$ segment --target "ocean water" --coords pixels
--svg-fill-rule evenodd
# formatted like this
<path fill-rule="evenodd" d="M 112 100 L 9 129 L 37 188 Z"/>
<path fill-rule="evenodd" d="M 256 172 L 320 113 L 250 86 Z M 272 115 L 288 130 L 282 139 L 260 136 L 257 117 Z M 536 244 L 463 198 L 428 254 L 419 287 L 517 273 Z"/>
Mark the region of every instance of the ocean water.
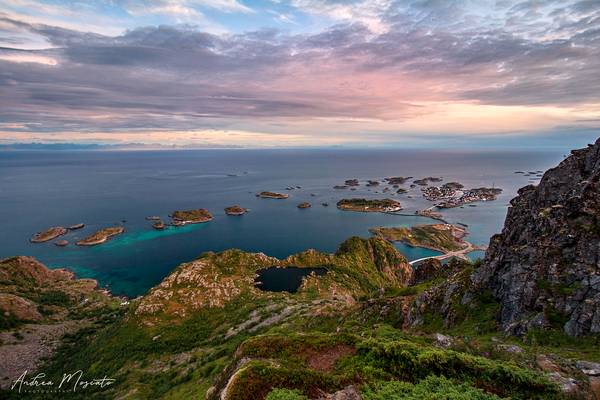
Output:
<path fill-rule="evenodd" d="M 334 204 L 343 197 L 394 198 L 401 202 L 407 215 L 430 205 L 420 194 L 419 186 L 402 195 L 380 192 L 384 187 L 368 188 L 362 184 L 356 191 L 332 189 L 334 185 L 343 183 L 346 178 L 379 179 L 391 176 L 443 176 L 445 182 L 456 180 L 469 187 L 492 186 L 503 188 L 504 192 L 496 201 L 443 211 L 447 221 L 468 224 L 469 240 L 477 244 L 487 244 L 490 236 L 500 231 L 509 201 L 520 187 L 530 183 L 529 178 L 513 172 L 517 170 L 544 170 L 557 164 L 563 158 L 560 152 L 522 152 L 393 150 L 223 150 L 116 152 L 88 151 L 71 152 L 65 151 L 45 152 L 5 151 L 0 154 L 0 256 L 33 255 L 49 267 L 66 267 L 75 271 L 78 276 L 94 278 L 117 294 L 136 296 L 142 294 L 161 280 L 180 263 L 192 260 L 204 252 L 235 248 L 282 257 L 310 248 L 333 253 L 342 241 L 353 235 L 368 237 L 370 227 L 432 223 L 431 219 L 414 216 L 339 211 Z M 61 249 L 50 242 L 39 244 L 28 243 L 32 234 L 55 225 L 67 226 L 80 222 L 86 223 L 85 228 L 62 237 L 72 243 L 100 228 L 122 224 L 127 232 L 104 244 L 93 247 L 68 246 Z M 166 221 L 173 210 L 207 207 L 215 217 L 208 223 L 156 231 L 144 217 L 157 214 Z M 434 254 L 431 250 L 397 246 L 410 260 Z M 264 190 L 284 192 L 291 196 L 285 200 L 259 199 L 254 194 Z M 240 217 L 226 216 L 223 208 L 235 204 L 249 208 L 250 212 Z M 312 202 L 312 208 L 301 210 L 295 206 L 302 201 Z M 287 186 L 301 186 L 300 190 L 285 191 Z"/>

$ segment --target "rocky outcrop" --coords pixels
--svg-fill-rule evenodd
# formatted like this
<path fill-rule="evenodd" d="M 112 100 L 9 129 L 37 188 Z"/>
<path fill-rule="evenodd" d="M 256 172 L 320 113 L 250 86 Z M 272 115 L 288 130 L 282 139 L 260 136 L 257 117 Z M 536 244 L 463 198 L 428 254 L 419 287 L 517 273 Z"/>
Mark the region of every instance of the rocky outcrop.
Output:
<path fill-rule="evenodd" d="M 273 297 L 272 293 L 260 290 L 255 285 L 257 271 L 272 267 L 292 267 L 327 268 L 329 272 L 324 275 L 310 275 L 305 277 L 299 291 L 293 295 L 297 299 L 305 295 L 331 300 L 345 304 L 355 304 L 353 297 L 386 287 L 406 286 L 412 276 L 412 269 L 405 258 L 388 242 L 380 238 L 363 239 L 354 236 L 342 243 L 335 255 L 322 253 L 312 249 L 290 256 L 282 260 L 259 253 L 248 253 L 233 248 L 219 253 L 207 252 L 194 261 L 182 264 L 146 295 L 140 299 L 135 312 L 144 325 L 152 325 L 163 321 L 180 320 L 187 318 L 200 310 L 222 308 L 243 296 L 247 299 L 265 299 Z"/>
<path fill-rule="evenodd" d="M 233 205 L 235 206 L 226 207 L 224 210 L 227 215 L 234 216 L 240 216 L 246 213 L 247 209 L 242 207 L 238 205 Z"/>
<path fill-rule="evenodd" d="M 543 176 L 538 186 L 529 185 L 519 190 L 518 196 L 511 201 L 502 233 L 492 237 L 483 266 L 472 277 L 477 288 L 489 288 L 500 304 L 499 322 L 505 331 L 519 335 L 531 328 L 560 327 L 569 335 L 600 334 L 600 138 L 595 144 L 579 150 L 575 150 L 556 167 L 547 171 Z"/>
<path fill-rule="evenodd" d="M 116 226 L 102 229 L 87 237 L 75 243 L 80 246 L 92 246 L 104 243 L 114 236 L 121 234 L 126 230 L 121 226 Z"/>
<path fill-rule="evenodd" d="M 174 225 L 180 226 L 181 225 L 201 223 L 207 222 L 213 219 L 212 214 L 208 210 L 204 209 L 194 209 L 190 210 L 180 210 L 174 211 L 171 215 L 172 220 Z"/>
<path fill-rule="evenodd" d="M 280 193 L 267 191 L 264 191 L 257 194 L 257 197 L 275 199 L 286 199 L 290 196 L 289 195 Z"/>
<path fill-rule="evenodd" d="M 245 253 L 238 250 L 228 250 L 218 254 L 208 252 L 198 259 L 180 266 L 145 296 L 141 300 L 135 312 L 138 316 L 155 316 L 163 313 L 170 317 L 187 318 L 194 312 L 203 308 L 222 307 L 228 302 L 237 297 L 245 291 L 258 291 L 254 287 L 255 270 L 273 265 L 278 261 L 261 253 Z M 153 317 L 147 320 L 152 321 Z"/>
<path fill-rule="evenodd" d="M 369 212 L 395 212 L 402 209 L 400 202 L 392 199 L 374 199 L 354 198 L 352 199 L 343 199 L 337 202 L 338 209 L 346 211 Z"/>
<path fill-rule="evenodd" d="M 61 343 L 62 337 L 68 333 L 72 334 L 83 328 L 93 326 L 116 306 L 120 300 L 111 296 L 105 291 L 97 288 L 97 282 L 90 279 L 75 279 L 73 273 L 64 269 L 49 269 L 32 257 L 13 257 L 0 260 L 0 361 L 0 389 L 6 387 L 25 370 L 34 371 L 40 364 L 44 358 L 48 358 Z"/>
<path fill-rule="evenodd" d="M 30 240 L 33 243 L 40 243 L 52 240 L 67 233 L 67 229 L 60 226 L 55 226 L 57 227 L 52 227 L 42 232 L 37 232 L 39 233 L 34 234 Z"/>
<path fill-rule="evenodd" d="M 401 254 L 389 243 L 385 239 L 377 237 L 372 237 L 367 240 L 356 237 L 352 237 L 341 244 L 335 255 L 339 259 L 345 260 L 347 264 L 357 268 L 361 267 L 363 269 L 364 279 L 374 274 L 366 269 L 367 265 L 371 269 L 377 271 L 377 277 L 382 276 L 390 283 L 399 286 L 404 286 L 408 284 L 412 277 L 413 271 L 405 257 Z"/>
<path fill-rule="evenodd" d="M 442 272 L 442 265 L 440 261 L 434 258 L 430 258 L 425 260 L 413 266 L 413 275 L 410 282 L 410 285 L 417 285 L 427 281 L 435 279 L 443 275 Z"/>
<path fill-rule="evenodd" d="M 32 257 L 19 256 L 0 260 L 0 310 L 2 317 L 10 320 L 14 326 L 20 321 L 39 321 L 44 317 L 54 318 L 64 312 L 75 311 L 74 303 L 85 307 L 94 307 L 114 300 L 105 290 L 98 289 L 96 280 L 90 279 L 76 279 L 73 273 L 65 269 L 50 269 Z M 90 298 L 83 303 L 78 304 L 86 298 Z"/>

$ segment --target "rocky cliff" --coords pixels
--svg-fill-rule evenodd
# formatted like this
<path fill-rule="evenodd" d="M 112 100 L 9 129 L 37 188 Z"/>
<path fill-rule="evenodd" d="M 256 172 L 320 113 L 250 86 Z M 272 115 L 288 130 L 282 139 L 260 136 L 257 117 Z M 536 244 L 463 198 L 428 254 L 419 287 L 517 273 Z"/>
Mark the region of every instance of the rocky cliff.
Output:
<path fill-rule="evenodd" d="M 575 150 L 556 167 L 547 171 L 537 186 L 529 185 L 519 190 L 518 196 L 511 201 L 502 233 L 492 236 L 483 267 L 477 270 L 473 277 L 476 287 L 489 288 L 500 304 L 499 322 L 504 330 L 519 335 L 532 328 L 560 327 L 570 336 L 600 333 L 600 138 L 595 144 L 579 150 Z"/>
<path fill-rule="evenodd" d="M 93 329 L 104 324 L 118 308 L 122 300 L 97 287 L 97 281 L 90 279 L 75 279 L 73 272 L 63 269 L 50 269 L 31 257 L 13 257 L 0 260 L 0 361 L 0 389 L 6 387 L 24 371 L 32 371 L 39 367 L 44 359 L 52 355 L 64 337 L 86 329 Z"/>

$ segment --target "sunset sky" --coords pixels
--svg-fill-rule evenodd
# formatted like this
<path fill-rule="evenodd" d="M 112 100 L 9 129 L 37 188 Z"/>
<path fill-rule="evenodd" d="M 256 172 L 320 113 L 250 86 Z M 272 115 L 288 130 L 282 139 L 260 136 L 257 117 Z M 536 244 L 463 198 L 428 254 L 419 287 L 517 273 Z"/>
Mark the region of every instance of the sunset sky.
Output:
<path fill-rule="evenodd" d="M 441 145 L 480 143 L 502 146 L 514 143 L 570 145 L 600 135 L 600 0 L 553 1 L 349 0 L 170 0 L 148 1 L 119 0 L 77 1 L 0 0 L 0 144 L 37 142 L 48 143 L 136 143 L 206 147 L 385 146 Z"/>

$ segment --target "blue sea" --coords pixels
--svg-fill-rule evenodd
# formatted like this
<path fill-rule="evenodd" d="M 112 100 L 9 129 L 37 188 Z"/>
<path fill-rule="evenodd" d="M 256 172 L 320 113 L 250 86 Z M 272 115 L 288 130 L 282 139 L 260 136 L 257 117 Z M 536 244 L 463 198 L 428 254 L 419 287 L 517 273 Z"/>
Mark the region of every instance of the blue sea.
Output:
<path fill-rule="evenodd" d="M 368 229 L 377 226 L 406 226 L 434 222 L 423 217 L 374 213 L 343 212 L 335 207 L 336 202 L 344 197 L 394 198 L 400 201 L 406 214 L 432 205 L 421 197 L 419 186 L 400 196 L 382 192 L 383 186 L 366 188 L 363 181 L 394 176 L 442 176 L 445 182 L 458 181 L 469 187 L 491 186 L 503 188 L 503 194 L 495 201 L 443 211 L 448 222 L 468 224 L 469 240 L 477 244 L 487 244 L 491 235 L 501 230 L 509 201 L 520 187 L 536 182 L 514 171 L 544 170 L 557 164 L 563 157 L 562 152 L 489 151 L 377 150 L 322 149 L 318 150 L 192 150 L 158 151 L 5 151 L 0 153 L 0 258 L 18 255 L 32 255 L 50 267 L 68 267 L 80 277 L 92 277 L 116 294 L 135 296 L 142 294 L 159 282 L 180 263 L 192 260 L 204 252 L 235 248 L 282 257 L 310 248 L 333 253 L 342 241 L 353 235 L 369 237 Z M 51 243 L 33 244 L 28 241 L 32 234 L 55 225 L 67 226 L 84 222 L 86 228 L 61 236 L 72 243 L 100 228 L 122 224 L 127 232 L 104 244 L 93 247 L 68 246 L 62 249 Z M 168 222 L 168 215 L 176 209 L 208 208 L 215 218 L 207 223 L 156 231 L 144 217 L 158 215 Z M 410 247 L 398 244 L 398 248 L 411 260 L 434 254 L 431 250 Z M 291 196 L 285 200 L 259 199 L 254 194 L 264 190 L 283 192 Z M 223 208 L 235 204 L 251 210 L 240 218 L 225 215 Z M 332 189 L 352 177 L 362 181 L 356 191 Z M 302 201 L 309 201 L 313 207 L 303 210 L 295 207 Z M 302 188 L 287 191 L 289 185 Z"/>

